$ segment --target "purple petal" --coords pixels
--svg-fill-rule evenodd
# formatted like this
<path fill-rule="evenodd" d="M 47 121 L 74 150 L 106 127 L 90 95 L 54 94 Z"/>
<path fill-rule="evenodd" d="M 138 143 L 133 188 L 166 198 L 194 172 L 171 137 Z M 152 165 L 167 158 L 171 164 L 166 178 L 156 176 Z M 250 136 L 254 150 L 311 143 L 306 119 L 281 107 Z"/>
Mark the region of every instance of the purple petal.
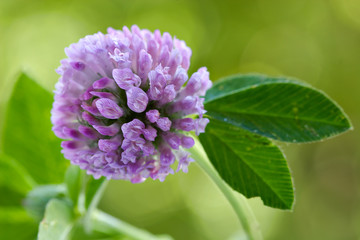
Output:
<path fill-rule="evenodd" d="M 122 140 L 120 136 L 118 134 L 117 136 L 111 139 L 100 139 L 98 142 L 98 146 L 101 151 L 107 152 L 111 152 L 116 150 L 121 146 L 122 142 Z"/>
<path fill-rule="evenodd" d="M 125 150 L 130 149 L 134 150 L 134 154 L 140 154 L 141 149 L 142 151 L 143 146 L 146 142 L 143 138 L 139 137 L 138 138 L 134 140 L 130 140 L 126 138 L 124 139 L 122 143 L 121 148 Z"/>
<path fill-rule="evenodd" d="M 97 107 L 96 106 L 96 101 L 95 99 L 92 103 L 92 105 L 90 106 L 85 103 L 84 103 L 80 106 L 86 111 L 92 114 L 93 115 L 97 116 L 101 116 L 101 115 Z"/>
<path fill-rule="evenodd" d="M 154 123 L 159 119 L 160 115 L 159 111 L 155 109 L 151 110 L 150 109 L 147 113 L 146 111 L 146 118 L 152 123 Z"/>
<path fill-rule="evenodd" d="M 177 49 L 179 49 L 180 52 L 182 56 L 182 64 L 181 62 L 182 67 L 186 70 L 188 70 L 190 65 L 190 58 L 192 54 L 192 52 L 190 48 L 186 46 L 185 42 L 181 40 L 174 38 L 174 44 Z"/>
<path fill-rule="evenodd" d="M 200 73 L 196 72 L 190 77 L 190 78 L 184 90 L 187 96 L 188 95 L 193 95 L 201 89 L 202 83 L 201 81 L 201 77 Z"/>
<path fill-rule="evenodd" d="M 200 135 L 198 134 L 203 133 L 205 132 L 206 125 L 209 123 L 209 119 L 205 118 L 200 118 L 202 119 L 196 119 L 195 122 L 195 131 L 196 135 Z"/>
<path fill-rule="evenodd" d="M 120 118 L 123 114 L 123 110 L 117 105 L 117 103 L 110 99 L 106 98 L 101 98 L 96 101 L 96 105 L 98 109 L 102 116 L 109 119 L 116 119 Z"/>
<path fill-rule="evenodd" d="M 204 96 L 207 90 L 211 88 L 212 84 L 211 80 L 209 78 L 209 72 L 208 72 L 206 67 L 203 67 L 198 70 L 198 71 L 200 75 L 201 81 L 201 87 L 199 91 L 198 90 L 197 95 L 202 96 Z"/>
<path fill-rule="evenodd" d="M 144 129 L 145 129 L 145 124 L 141 121 L 139 119 L 135 119 L 130 122 L 126 123 L 121 126 L 121 129 L 125 138 L 131 140 L 135 140 L 142 134 Z"/>
<path fill-rule="evenodd" d="M 185 173 L 189 172 L 188 171 L 188 166 L 191 162 L 195 161 L 193 159 L 189 157 L 189 153 L 184 151 L 179 151 L 178 157 L 179 161 L 178 167 L 176 171 L 182 170 Z"/>
<path fill-rule="evenodd" d="M 112 93 L 108 92 L 102 92 L 92 91 L 89 93 L 93 96 L 101 98 L 106 98 L 110 99 L 114 101 L 118 100 L 117 99 Z"/>
<path fill-rule="evenodd" d="M 173 48 L 173 44 L 171 35 L 167 32 L 164 32 L 163 34 L 162 41 L 162 45 L 165 46 L 165 45 L 169 48 L 167 49 L 171 49 Z"/>
<path fill-rule="evenodd" d="M 78 128 L 79 132 L 81 133 L 88 138 L 93 139 L 94 139 L 94 140 L 99 138 L 100 136 L 100 134 L 95 130 L 93 128 L 82 125 L 81 124 Z"/>
<path fill-rule="evenodd" d="M 86 121 L 91 125 L 99 125 L 100 123 L 101 122 L 89 113 L 87 112 L 83 112 L 82 114 L 82 118 Z"/>
<path fill-rule="evenodd" d="M 154 145 L 150 142 L 146 142 L 146 144 L 144 144 L 142 148 L 143 154 L 145 156 L 150 156 L 154 154 L 155 150 L 155 149 Z"/>
<path fill-rule="evenodd" d="M 169 110 L 169 111 L 173 113 L 176 112 L 188 112 L 195 107 L 198 100 L 196 99 L 199 97 L 191 96 L 186 96 L 186 97 L 180 100 L 175 102 L 171 107 Z"/>
<path fill-rule="evenodd" d="M 178 49 L 173 49 L 171 52 L 169 61 L 167 65 L 169 68 L 169 73 L 172 75 L 174 75 L 176 71 L 178 66 L 180 65 L 182 61 L 182 57 Z"/>
<path fill-rule="evenodd" d="M 141 89 L 137 87 L 133 87 L 126 91 L 127 100 L 127 104 L 130 109 L 135 112 L 140 113 L 144 111 L 145 111 L 146 108 L 149 100 L 147 94 Z"/>
<path fill-rule="evenodd" d="M 76 140 L 80 140 L 85 138 L 83 136 L 78 130 L 71 128 L 67 127 L 63 127 L 62 132 L 63 130 L 63 132 L 66 137 L 67 138 L 71 138 Z"/>
<path fill-rule="evenodd" d="M 165 117 L 161 117 L 163 118 L 159 118 L 156 122 L 157 126 L 163 131 L 169 131 L 171 127 L 172 123 L 169 118 Z"/>
<path fill-rule="evenodd" d="M 164 90 L 163 93 L 162 99 L 161 99 L 160 103 L 163 104 L 170 102 L 171 102 L 175 99 L 176 95 L 176 91 L 175 90 L 174 85 L 170 84 L 172 85 L 167 85 Z"/>
<path fill-rule="evenodd" d="M 164 148 L 160 150 L 160 160 L 161 164 L 165 166 L 169 166 L 175 162 L 175 157 L 170 148 Z"/>
<path fill-rule="evenodd" d="M 120 49 L 116 48 L 113 54 L 109 53 L 110 58 L 114 60 L 117 63 L 118 67 L 123 68 L 130 68 L 131 66 L 131 61 L 129 59 L 129 52 L 122 53 Z M 123 48 L 127 48 L 125 47 L 123 46 Z"/>
<path fill-rule="evenodd" d="M 113 79 L 108 78 L 104 77 L 105 78 L 102 78 L 94 82 L 92 86 L 94 87 L 92 88 L 99 90 L 97 89 L 102 89 L 107 88 L 115 90 L 116 89 L 116 85 Z"/>
<path fill-rule="evenodd" d="M 121 155 L 121 160 L 124 164 L 128 164 L 130 162 L 135 163 L 137 158 L 137 157 L 135 153 L 132 149 L 128 149 L 130 150 L 125 150 Z"/>
<path fill-rule="evenodd" d="M 176 119 L 174 122 L 174 127 L 177 129 L 185 131 L 191 131 L 195 129 L 195 123 L 193 119 L 189 118 L 184 118 L 182 119 Z"/>
<path fill-rule="evenodd" d="M 114 69 L 112 73 L 114 79 L 117 84 L 121 89 L 128 90 L 133 87 L 139 87 L 141 83 L 141 78 L 140 80 L 139 76 L 135 75 L 130 68 L 126 68 L 124 69 Z"/>
<path fill-rule="evenodd" d="M 81 148 L 84 146 L 84 142 L 76 141 L 62 141 L 61 143 L 61 147 L 65 149 L 73 150 Z"/>
<path fill-rule="evenodd" d="M 144 128 L 142 132 L 146 140 L 153 141 L 154 141 L 157 135 L 157 133 L 156 129 L 149 125 L 149 127 L 148 125 L 145 129 Z"/>
<path fill-rule="evenodd" d="M 190 148 L 194 146 L 195 142 L 193 138 L 191 137 L 186 136 L 182 136 L 181 139 L 181 146 L 185 148 Z"/>
<path fill-rule="evenodd" d="M 209 73 L 206 68 L 207 67 L 202 67 L 196 72 L 192 75 L 187 84 L 184 90 L 184 94 L 189 95 L 204 96 L 207 90 L 212 86 L 212 82 L 209 78 Z"/>
<path fill-rule="evenodd" d="M 166 79 L 164 75 L 161 71 L 161 70 L 157 68 L 158 69 L 150 71 L 149 76 L 150 87 L 148 91 L 149 98 L 152 100 L 160 100 L 162 96 L 164 88 L 165 88 L 166 84 Z"/>
<path fill-rule="evenodd" d="M 170 132 L 168 132 L 164 134 L 163 133 L 163 137 L 165 140 L 169 145 L 172 149 L 179 149 L 179 147 L 181 143 L 181 139 L 177 134 Z"/>
<path fill-rule="evenodd" d="M 166 66 L 169 60 L 170 56 L 170 52 L 168 46 L 163 46 L 161 49 L 159 59 L 158 61 L 162 66 Z"/>
<path fill-rule="evenodd" d="M 131 183 L 136 184 L 137 183 L 141 183 L 145 181 L 145 178 L 140 175 L 136 175 L 130 179 Z"/>
<path fill-rule="evenodd" d="M 81 62 L 70 62 L 70 66 L 71 65 L 73 69 L 80 71 L 84 70 L 85 66 L 85 64 Z"/>
<path fill-rule="evenodd" d="M 153 61 L 153 65 L 156 64 L 158 56 L 158 45 L 154 39 L 152 39 L 148 41 L 147 48 L 148 52 L 151 56 Z"/>
<path fill-rule="evenodd" d="M 93 96 L 90 92 L 94 90 L 92 87 L 89 87 L 80 97 L 79 99 L 82 100 L 86 101 L 91 99 Z"/>
<path fill-rule="evenodd" d="M 107 136 L 114 136 L 119 132 L 120 128 L 118 124 L 116 123 L 113 124 L 109 126 L 104 126 L 94 125 L 93 127 L 101 134 Z"/>
<path fill-rule="evenodd" d="M 148 74 L 151 69 L 153 62 L 151 55 L 147 53 L 144 49 L 142 49 L 139 54 L 138 68 L 137 70 L 138 76 L 142 79 L 142 83 L 145 84 Z"/>
<path fill-rule="evenodd" d="M 172 83 L 174 86 L 176 91 L 179 91 L 183 85 L 188 79 L 188 77 L 187 73 L 185 69 L 181 67 L 178 67 L 174 76 Z"/>

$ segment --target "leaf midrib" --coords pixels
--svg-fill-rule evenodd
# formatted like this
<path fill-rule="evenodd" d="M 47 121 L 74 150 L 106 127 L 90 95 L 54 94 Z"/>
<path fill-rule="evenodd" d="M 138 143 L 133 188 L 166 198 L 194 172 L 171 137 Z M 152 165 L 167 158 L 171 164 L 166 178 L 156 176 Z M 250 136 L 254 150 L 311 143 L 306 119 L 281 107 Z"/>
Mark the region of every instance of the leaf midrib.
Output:
<path fill-rule="evenodd" d="M 270 118 L 289 119 L 296 121 L 297 120 L 303 120 L 309 122 L 320 123 L 324 123 L 332 126 L 341 127 L 348 127 L 348 124 L 344 125 L 336 124 L 337 123 L 321 120 L 315 120 L 311 118 L 307 117 L 302 117 L 294 118 L 288 115 L 275 115 L 270 113 L 258 112 L 249 112 L 238 110 L 240 111 L 231 111 L 224 109 L 222 109 L 221 112 L 219 112 L 215 110 L 207 109 L 208 113 L 212 111 L 218 113 L 223 113 L 232 114 L 232 113 L 236 114 L 236 113 L 245 115 L 249 115 L 262 116 Z M 343 122 L 346 123 L 347 123 L 347 121 Z M 229 117 L 230 119 L 232 118 L 230 117 Z M 206 110 L 206 105 L 205 108 Z M 210 116 L 213 117 L 215 116 Z"/>
<path fill-rule="evenodd" d="M 224 94 L 220 94 L 211 99 L 207 101 L 205 100 L 204 104 L 207 104 L 216 100 L 226 97 L 230 95 L 236 94 L 240 92 L 245 91 L 256 88 L 260 86 L 273 85 L 281 84 L 288 85 L 295 84 L 301 87 L 305 88 L 304 84 L 302 83 L 291 80 L 286 79 L 282 79 L 280 80 L 276 80 L 272 82 L 266 82 L 262 83 L 262 82 L 246 86 L 236 89 L 232 91 L 227 92 Z M 220 84 L 221 83 L 218 84 L 213 86 L 213 88 Z"/>

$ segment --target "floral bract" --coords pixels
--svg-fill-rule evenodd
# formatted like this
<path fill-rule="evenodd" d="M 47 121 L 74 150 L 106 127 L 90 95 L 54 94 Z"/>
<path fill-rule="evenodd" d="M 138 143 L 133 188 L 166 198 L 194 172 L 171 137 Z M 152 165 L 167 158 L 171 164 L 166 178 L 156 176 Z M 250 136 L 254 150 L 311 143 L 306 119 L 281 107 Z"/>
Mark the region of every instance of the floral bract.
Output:
<path fill-rule="evenodd" d="M 194 140 L 186 133 L 193 130 L 197 134 L 203 132 L 209 120 L 204 117 L 203 97 L 212 84 L 206 68 L 201 68 L 189 78 L 187 73 L 190 63 L 191 51 L 184 42 L 172 37 L 167 33 L 162 34 L 157 30 L 153 33 L 147 30 L 141 30 L 136 26 L 132 26 L 131 31 L 125 26 L 122 32 L 109 28 L 107 34 L 99 33 L 85 37 L 65 50 L 68 58 L 61 61 L 61 65 L 57 71 L 61 76 L 56 86 L 52 115 L 53 130 L 57 136 L 63 139 L 62 146 L 64 156 L 74 164 L 78 165 L 96 178 L 104 176 L 110 179 L 123 179 L 139 183 L 149 177 L 163 181 L 168 174 L 173 172 L 172 165 L 178 160 L 177 171 L 181 170 L 187 172 L 188 165 L 192 160 L 184 149 L 194 146 Z"/>

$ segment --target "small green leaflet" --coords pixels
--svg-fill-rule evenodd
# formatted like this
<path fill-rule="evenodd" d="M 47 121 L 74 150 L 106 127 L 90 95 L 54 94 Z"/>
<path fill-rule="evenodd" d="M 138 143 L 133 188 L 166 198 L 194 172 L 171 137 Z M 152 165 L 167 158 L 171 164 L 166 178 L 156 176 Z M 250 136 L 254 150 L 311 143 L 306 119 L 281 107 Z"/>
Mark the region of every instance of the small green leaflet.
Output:
<path fill-rule="evenodd" d="M 285 209 L 291 209 L 293 204 L 294 198 L 293 188 L 290 173 L 285 159 L 279 148 L 266 138 L 252 133 L 233 125 L 222 122 L 212 118 L 206 128 L 206 132 L 199 136 L 201 142 L 210 160 L 222 178 L 235 190 L 241 193 L 248 198 L 258 196 L 260 196 L 265 205 L 276 208 Z"/>
<path fill-rule="evenodd" d="M 55 198 L 60 199 L 65 199 L 66 187 L 62 184 L 54 184 L 50 185 L 41 185 L 35 188 L 30 192 L 29 193 L 23 201 L 23 204 L 29 215 L 35 219 L 39 221 L 43 218 L 45 211 L 46 205 L 47 207 L 48 202 Z"/>
<path fill-rule="evenodd" d="M 11 97 L 7 106 L 7 110 L 5 118 L 4 129 L 2 139 L 3 144 L 2 148 L 5 153 L 17 161 L 31 176 L 38 184 L 57 183 L 62 182 L 67 163 L 60 152 L 60 140 L 54 134 L 51 129 L 50 116 L 50 112 L 53 100 L 52 95 L 23 73 L 18 79 L 16 83 Z"/>
<path fill-rule="evenodd" d="M 272 78 L 262 75 L 235 75 L 223 79 L 215 83 L 213 87 L 208 90 L 205 99 L 205 108 L 207 111 L 207 115 L 213 118 L 245 129 L 258 134 L 280 141 L 298 143 L 316 141 L 336 135 L 351 129 L 351 125 L 345 114 L 338 105 L 331 100 L 323 93 L 303 83 L 285 78 Z"/>
<path fill-rule="evenodd" d="M 48 240 L 50 239 L 65 240 L 69 239 L 69 234 L 72 228 L 73 224 L 73 220 L 74 216 L 72 208 L 67 202 L 57 199 L 53 199 L 46 205 L 45 215 L 39 226 L 38 240 Z"/>

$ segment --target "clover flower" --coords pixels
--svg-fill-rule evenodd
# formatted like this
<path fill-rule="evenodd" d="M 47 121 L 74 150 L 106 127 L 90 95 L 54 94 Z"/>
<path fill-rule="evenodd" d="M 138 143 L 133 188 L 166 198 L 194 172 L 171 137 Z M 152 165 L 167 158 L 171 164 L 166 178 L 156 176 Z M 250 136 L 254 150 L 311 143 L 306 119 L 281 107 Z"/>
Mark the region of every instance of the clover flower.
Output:
<path fill-rule="evenodd" d="M 53 130 L 58 137 L 66 140 L 62 142 L 62 152 L 66 158 L 97 178 L 104 176 L 109 179 L 125 179 L 134 183 L 141 182 L 149 177 L 163 181 L 167 175 L 174 172 L 171 166 L 178 160 L 177 170 L 187 171 L 188 164 L 193 161 L 185 150 L 194 146 L 194 139 L 187 133 L 194 130 L 197 135 L 203 132 L 209 120 L 202 117 L 205 112 L 202 97 L 212 85 L 207 69 L 203 67 L 189 77 L 187 73 L 190 63 L 191 49 L 186 46 L 185 42 L 171 37 L 169 33 L 162 34 L 157 30 L 153 33 L 147 30 L 141 30 L 135 25 L 129 30 L 126 26 L 120 31 L 109 28 L 107 34 L 98 33 L 86 37 L 64 49 L 68 58 L 61 61 L 61 66 L 56 70 L 61 76 L 56 86 L 52 115 Z"/>

